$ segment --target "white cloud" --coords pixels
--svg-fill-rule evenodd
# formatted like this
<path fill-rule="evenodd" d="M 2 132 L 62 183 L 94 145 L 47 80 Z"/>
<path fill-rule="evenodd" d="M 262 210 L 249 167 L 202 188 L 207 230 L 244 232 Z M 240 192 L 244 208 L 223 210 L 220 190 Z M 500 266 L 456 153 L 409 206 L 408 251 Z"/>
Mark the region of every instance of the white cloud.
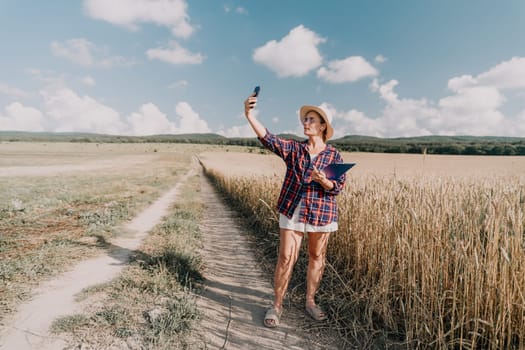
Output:
<path fill-rule="evenodd" d="M 382 98 L 387 104 L 378 120 L 386 136 L 416 136 L 433 134 L 438 135 L 502 135 L 507 133 L 499 127 L 503 121 L 503 115 L 498 110 L 506 99 L 496 89 L 487 87 L 469 87 L 459 89 L 455 94 L 442 98 L 437 105 L 432 105 L 427 99 L 418 99 L 400 98 L 394 90 L 398 82 L 394 80 L 378 86 L 377 90 Z M 470 79 L 463 79 L 467 83 Z M 463 84 L 457 84 L 457 88 Z"/>
<path fill-rule="evenodd" d="M 178 132 L 175 123 L 170 121 L 165 114 L 160 111 L 157 106 L 152 103 L 147 103 L 140 106 L 139 112 L 133 113 L 127 118 L 127 122 L 129 123 L 132 135 L 142 136 L 146 135 L 165 134 L 172 134 Z"/>
<path fill-rule="evenodd" d="M 357 135 L 382 136 L 385 132 L 385 131 L 381 124 L 381 121 L 367 117 L 364 113 L 354 109 L 347 111 L 335 111 L 334 116 L 335 123 L 334 128 L 334 137 L 336 138 L 348 135 Z"/>
<path fill-rule="evenodd" d="M 439 103 L 442 108 L 467 112 L 470 111 L 477 113 L 489 109 L 499 108 L 505 100 L 504 96 L 494 87 L 482 86 L 475 87 L 463 88 L 455 95 L 449 96 L 441 99 Z"/>
<path fill-rule="evenodd" d="M 395 104 L 398 100 L 398 96 L 393 90 L 396 85 L 398 85 L 398 81 L 396 80 L 392 80 L 387 83 L 380 85 L 377 79 L 374 79 L 371 84 L 370 86 L 372 91 L 375 92 L 379 92 L 381 98 L 387 102 L 391 104 Z"/>
<path fill-rule="evenodd" d="M 236 13 L 246 15 L 244 14 L 248 14 L 248 12 L 244 7 L 240 6 L 238 6 L 235 10 Z"/>
<path fill-rule="evenodd" d="M 248 12 L 245 7 L 239 6 L 233 10 L 235 13 L 244 15 L 248 14 Z M 228 13 L 232 12 L 232 8 L 227 5 L 224 5 L 223 8 L 226 13 Z"/>
<path fill-rule="evenodd" d="M 43 109 L 45 114 L 49 119 L 51 126 L 51 131 L 62 132 L 87 132 L 109 134 L 124 134 L 128 131 L 126 125 L 121 121 L 119 113 L 110 107 L 102 104 L 91 97 L 87 96 L 79 96 L 73 90 L 66 88 L 48 88 L 41 92 L 44 99 Z"/>
<path fill-rule="evenodd" d="M 96 83 L 95 79 L 90 76 L 86 76 L 82 78 L 81 81 L 84 85 L 91 86 L 95 86 L 96 84 Z"/>
<path fill-rule="evenodd" d="M 479 75 L 476 80 L 482 85 L 489 85 L 501 89 L 516 89 L 525 88 L 525 57 L 513 57 L 511 60 L 502 62 L 489 70 Z"/>
<path fill-rule="evenodd" d="M 466 87 L 470 87 L 475 85 L 478 83 L 477 80 L 470 75 L 464 75 L 460 77 L 455 77 L 449 80 L 448 83 L 448 88 L 453 91 L 456 92 Z"/>
<path fill-rule="evenodd" d="M 31 131 L 35 132 L 40 131 L 45 131 L 46 121 L 44 116 L 39 110 L 32 107 L 27 107 L 18 102 L 15 102 L 8 105 L 5 109 L 4 115 L 0 114 L 0 130 L 9 131 Z"/>
<path fill-rule="evenodd" d="M 177 133 L 205 133 L 212 132 L 208 126 L 206 121 L 200 118 L 199 114 L 193 110 L 189 103 L 185 102 L 179 102 L 176 106 L 175 110 L 177 115 L 179 116 L 179 125 L 177 129 Z"/>
<path fill-rule="evenodd" d="M 322 57 L 317 46 L 327 40 L 322 38 L 314 32 L 300 24 L 291 30 L 288 34 L 279 41 L 273 40 L 260 47 L 255 49 L 252 57 L 254 61 L 263 65 L 276 72 L 279 77 L 298 77 L 306 75 L 312 70 L 320 66 L 322 62 Z"/>
<path fill-rule="evenodd" d="M 341 60 L 336 60 L 329 62 L 327 68 L 321 67 L 317 72 L 318 77 L 328 82 L 335 83 L 353 82 L 368 76 L 375 76 L 379 73 L 367 60 L 360 56 L 352 56 Z"/>
<path fill-rule="evenodd" d="M 195 28 L 190 24 L 190 20 L 187 11 L 187 3 L 183 0 L 113 0 L 109 1 L 105 0 L 84 0 L 84 8 L 86 12 L 90 17 L 106 21 L 115 25 L 121 26 L 131 30 L 138 30 L 139 23 L 151 23 L 169 28 L 174 36 L 184 38 L 188 38 L 193 33 Z"/>
<path fill-rule="evenodd" d="M 525 109 L 517 115 L 504 115 L 501 110 L 510 98 L 501 93 L 505 89 L 525 89 L 525 58 L 515 57 L 507 61 L 502 62 L 476 76 L 466 75 L 451 78 L 448 82 L 448 87 L 452 93 L 433 103 L 424 98 L 420 99 L 401 98 L 395 91 L 398 81 L 392 80 L 382 84 L 375 78 L 370 85 L 371 91 L 376 92 L 386 105 L 377 117 L 372 118 L 357 110 L 345 111 L 336 111 L 336 135 L 343 135 L 352 133 L 385 137 L 432 135 L 469 135 L 522 136 L 525 132 Z"/>
<path fill-rule="evenodd" d="M 418 136 L 431 134 L 436 135 L 468 135 L 523 136 L 525 132 L 525 109 L 517 115 L 509 115 L 505 116 L 501 110 L 510 98 L 501 92 L 505 89 L 521 90 L 510 96 L 516 99 L 522 98 L 520 91 L 525 91 L 525 58 L 515 57 L 507 61 L 502 62 L 476 76 L 466 75 L 451 78 L 448 82 L 448 87 L 452 93 L 440 99 L 435 103 L 424 98 L 419 99 L 401 98 L 395 90 L 399 81 L 391 80 L 381 84 L 378 79 L 374 79 L 370 85 L 371 91 L 375 92 L 386 105 L 377 116 L 371 117 L 362 112 L 355 109 L 348 111 L 338 111 L 334 109 L 334 120 L 335 136 L 339 137 L 350 134 L 356 134 L 386 137 Z"/>
<path fill-rule="evenodd" d="M 248 123 L 246 123 L 246 124 L 238 126 L 234 126 L 226 129 L 222 129 L 217 132 L 217 133 L 226 137 L 230 137 L 231 138 L 236 137 L 247 138 L 256 137 L 256 134 Z"/>
<path fill-rule="evenodd" d="M 510 89 L 525 90 L 525 57 L 513 57 L 512 59 L 502 62 L 476 76 L 466 75 L 451 78 L 448 83 L 448 88 L 455 93 L 439 100 L 442 129 L 449 133 L 476 135 L 499 135 L 522 136 L 525 129 L 520 116 L 504 116 L 500 110 L 508 100 L 501 90 Z"/>
<path fill-rule="evenodd" d="M 426 99 L 418 99 L 398 98 L 394 91 L 389 91 L 384 95 L 388 103 L 386 107 L 383 111 L 380 119 L 381 127 L 388 136 L 404 136 L 402 137 L 428 135 L 433 133 L 428 126 L 435 122 L 436 118 L 439 118 L 439 113 L 434 107 L 430 106 Z"/>
<path fill-rule="evenodd" d="M 108 55 L 105 49 L 97 47 L 97 46 L 86 39 L 82 38 L 73 38 L 62 43 L 60 42 L 54 41 L 50 44 L 52 53 L 56 56 L 64 58 L 76 64 L 86 67 L 96 67 L 109 68 L 115 66 L 129 66 L 133 64 L 133 62 L 120 56 L 112 56 Z"/>
<path fill-rule="evenodd" d="M 471 86 L 473 80 L 466 76 L 450 81 L 449 85 L 455 89 L 454 93 L 439 100 L 436 106 L 426 99 L 418 99 L 402 98 L 394 91 L 398 83 L 395 79 L 381 84 L 375 78 L 370 87 L 372 91 L 377 93 L 386 104 L 380 115 L 376 118 L 372 118 L 357 110 L 334 112 L 336 137 L 351 134 L 356 134 L 383 137 L 403 137 L 429 135 L 511 135 L 516 133 L 512 127 L 512 118 L 505 118 L 499 109 L 507 99 L 496 88 L 485 86 Z"/>
<path fill-rule="evenodd" d="M 128 130 L 127 125 L 120 120 L 119 113 L 111 108 L 100 103 L 91 97 L 87 96 L 80 96 L 70 89 L 59 84 L 54 84 L 42 90 L 41 94 L 43 101 L 41 109 L 25 106 L 18 102 L 12 103 L 5 108 L 5 113 L 0 115 L 0 130 L 68 132 L 84 132 L 108 134 L 126 134 Z"/>
<path fill-rule="evenodd" d="M 175 64 L 201 64 L 205 57 L 199 53 L 192 53 L 178 44 L 176 41 L 171 41 L 168 48 L 163 48 L 149 49 L 146 53 L 149 59 L 157 59 L 168 63 Z"/>
<path fill-rule="evenodd" d="M 340 111 L 334 110 L 334 125 L 335 137 L 339 137 L 352 134 L 373 136 L 380 137 L 402 137 L 428 135 L 433 133 L 431 127 L 440 116 L 439 110 L 434 107 L 425 99 L 414 99 L 400 98 L 394 89 L 399 83 L 395 80 L 391 80 L 381 85 L 376 78 L 370 85 L 371 90 L 379 94 L 379 97 L 387 104 L 378 117 L 371 117 L 360 111 L 355 109 L 348 111 Z"/>
<path fill-rule="evenodd" d="M 514 136 L 519 136 L 523 137 L 523 136 L 525 133 L 525 110 L 523 110 L 518 116 L 516 125 L 514 127 L 510 126 L 512 131 L 514 131 Z"/>
<path fill-rule="evenodd" d="M 18 88 L 13 87 L 6 84 L 0 83 L 0 94 L 6 95 L 15 98 L 25 98 L 29 96 L 30 94 Z"/>
<path fill-rule="evenodd" d="M 509 99 L 502 92 L 507 89 L 521 90 L 525 89 L 525 57 L 514 57 L 511 59 L 500 63 L 486 71 L 476 76 L 466 75 L 451 78 L 448 82 L 448 88 L 455 94 L 441 99 L 439 103 L 440 107 L 442 127 L 447 133 L 477 135 L 498 135 L 523 136 L 524 127 L 520 116 L 504 116 L 500 110 Z"/>
<path fill-rule="evenodd" d="M 72 39 L 68 40 L 63 44 L 55 41 L 51 43 L 51 49 L 52 53 L 56 56 L 65 58 L 74 63 L 84 66 L 89 66 L 94 65 L 95 60 L 91 52 L 95 46 L 87 40 L 82 38 Z"/>
<path fill-rule="evenodd" d="M 64 73 L 58 73 L 54 71 L 30 68 L 25 70 L 32 78 L 46 86 L 66 86 L 66 77 Z"/>
<path fill-rule="evenodd" d="M 178 80 L 168 86 L 168 88 L 172 89 L 181 88 L 188 86 L 188 84 L 189 84 L 187 80 Z"/>
<path fill-rule="evenodd" d="M 383 63 L 387 61 L 387 58 L 380 54 L 376 56 L 374 60 L 375 60 L 375 62 L 379 63 Z"/>
<path fill-rule="evenodd" d="M 0 130 L 37 131 L 64 132 L 80 132 L 119 135 L 141 135 L 193 133 L 211 133 L 206 121 L 199 116 L 186 101 L 177 104 L 175 110 L 178 121 L 172 121 L 154 103 L 146 103 L 140 106 L 139 111 L 130 114 L 124 121 L 117 111 L 89 96 L 80 96 L 74 91 L 63 85 L 51 85 L 40 91 L 43 101 L 41 109 L 25 106 L 18 102 L 13 103 L 7 106 L 4 112 L 0 112 Z"/>
<path fill-rule="evenodd" d="M 243 124 L 226 128 L 222 125 L 217 132 L 217 133 L 226 137 L 242 137 L 247 138 L 256 137 L 255 133 L 243 114 L 240 115 L 235 118 Z M 260 113 L 258 109 L 254 109 L 251 113 L 256 119 Z M 273 117 L 272 120 L 273 121 L 279 118 Z"/>
<path fill-rule="evenodd" d="M 502 106 L 505 101 L 505 97 L 494 87 L 480 86 L 460 89 L 457 94 L 443 98 L 439 101 L 440 111 L 440 120 L 437 126 L 442 133 L 447 134 L 490 135 L 498 135 L 507 134 L 507 132 L 501 128 L 505 119 L 502 113 L 498 109 Z"/>

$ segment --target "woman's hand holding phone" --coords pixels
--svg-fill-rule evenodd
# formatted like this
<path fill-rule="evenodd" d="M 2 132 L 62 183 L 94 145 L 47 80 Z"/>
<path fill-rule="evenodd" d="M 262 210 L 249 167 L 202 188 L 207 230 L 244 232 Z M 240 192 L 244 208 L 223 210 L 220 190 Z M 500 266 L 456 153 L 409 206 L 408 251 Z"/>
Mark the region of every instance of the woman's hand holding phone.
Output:
<path fill-rule="evenodd" d="M 245 101 L 245 115 L 247 118 L 251 110 L 255 108 L 257 101 L 257 97 L 260 91 L 260 87 L 258 86 L 256 86 L 253 92 Z"/>
<path fill-rule="evenodd" d="M 266 134 L 266 129 L 263 124 L 262 124 L 251 114 L 251 110 L 256 106 L 257 101 L 257 97 L 260 92 L 260 87 L 256 86 L 252 94 L 244 101 L 245 111 L 245 115 L 248 121 L 255 132 L 258 138 L 264 138 Z"/>

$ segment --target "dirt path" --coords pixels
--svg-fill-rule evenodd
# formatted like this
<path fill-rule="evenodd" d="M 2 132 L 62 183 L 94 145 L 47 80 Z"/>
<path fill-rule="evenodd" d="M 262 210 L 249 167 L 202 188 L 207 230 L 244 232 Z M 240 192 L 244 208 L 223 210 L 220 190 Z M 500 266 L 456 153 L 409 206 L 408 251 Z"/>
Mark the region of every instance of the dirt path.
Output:
<path fill-rule="evenodd" d="M 188 177 L 195 174 L 195 170 L 190 170 L 176 185 L 130 222 L 124 226 L 125 235 L 111 242 L 116 247 L 106 255 L 81 262 L 70 271 L 44 284 L 36 290 L 34 298 L 29 302 L 21 306 L 11 321 L 5 323 L 10 324 L 3 332 L 0 339 L 0 349 L 11 350 L 35 349 L 44 350 L 62 349 L 65 345 L 65 341 L 50 334 L 49 328 L 54 320 L 58 317 L 74 313 L 79 307 L 74 298 L 80 292 L 87 287 L 108 281 L 116 277 L 126 265 L 133 250 L 138 249 L 142 241 L 150 230 L 167 214 L 170 204 L 174 202 L 180 187 Z"/>
<path fill-rule="evenodd" d="M 301 311 L 285 309 L 280 327 L 273 329 L 265 328 L 262 323 L 265 311 L 271 305 L 273 289 L 270 282 L 272 276 L 265 275 L 256 259 L 251 247 L 252 245 L 235 218 L 235 213 L 228 208 L 208 181 L 203 176 L 201 193 L 206 206 L 205 217 L 200 226 L 204 248 L 202 252 L 206 267 L 204 274 L 206 281 L 205 291 L 198 301 L 199 308 L 205 315 L 202 325 L 202 336 L 206 339 L 207 348 L 214 349 L 334 349 L 338 347 L 314 343 L 314 335 L 300 330 L 310 323 Z"/>

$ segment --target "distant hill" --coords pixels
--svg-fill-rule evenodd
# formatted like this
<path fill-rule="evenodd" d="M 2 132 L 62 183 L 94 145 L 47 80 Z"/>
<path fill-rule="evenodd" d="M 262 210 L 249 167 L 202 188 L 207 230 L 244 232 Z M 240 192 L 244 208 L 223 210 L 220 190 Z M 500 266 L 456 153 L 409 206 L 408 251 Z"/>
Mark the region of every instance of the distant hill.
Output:
<path fill-rule="evenodd" d="M 412 153 L 445 154 L 482 155 L 525 155 L 525 138 L 511 137 L 481 136 L 441 136 L 437 135 L 414 137 L 392 138 L 383 138 L 355 135 L 351 135 L 330 141 L 339 148 L 344 151 L 380 152 L 391 153 Z"/>
<path fill-rule="evenodd" d="M 342 151 L 355 152 L 415 153 L 440 154 L 494 155 L 525 155 L 525 138 L 513 137 L 481 136 L 441 136 L 437 135 L 429 136 L 394 138 L 382 138 L 358 135 L 350 135 L 328 141 Z M 202 134 L 198 133 L 190 134 L 173 134 L 142 136 L 125 136 L 85 133 L 20 132 L 0 131 L 0 141 L 48 142 L 83 142 L 106 143 L 153 143 L 157 142 L 164 143 L 185 143 L 235 145 L 261 147 L 260 143 L 256 137 L 248 138 L 229 138 L 213 133 Z M 306 138 L 291 134 L 280 134 L 279 136 L 290 139 L 303 140 Z"/>
<path fill-rule="evenodd" d="M 502 142 L 504 143 L 525 141 L 525 138 L 513 137 L 485 136 L 442 136 L 436 135 L 412 137 L 385 138 L 381 138 L 369 136 L 353 135 L 348 135 L 341 138 L 332 140 L 334 143 L 345 144 L 343 143 L 362 142 L 389 142 L 396 143 L 394 142 L 407 143 L 468 143 L 472 142 L 479 143 L 487 143 Z"/>
<path fill-rule="evenodd" d="M 192 133 L 190 134 L 170 134 L 162 135 L 140 136 L 131 137 L 134 139 L 140 140 L 140 142 L 175 142 L 196 143 L 200 143 L 223 144 L 228 143 L 228 138 L 221 135 L 216 134 L 212 133 L 204 133 L 200 134 L 196 133 Z"/>
<path fill-rule="evenodd" d="M 86 133 L 80 133 L 66 132 L 62 133 L 36 132 L 22 132 L 0 131 L 0 141 L 6 141 L 45 142 L 83 142 L 106 143 L 160 142 L 199 143 L 214 143 L 221 144 L 228 143 L 228 138 L 220 135 L 211 133 L 207 134 L 205 133 L 201 134 L 197 133 L 193 134 L 172 134 L 144 136 L 128 136 Z"/>

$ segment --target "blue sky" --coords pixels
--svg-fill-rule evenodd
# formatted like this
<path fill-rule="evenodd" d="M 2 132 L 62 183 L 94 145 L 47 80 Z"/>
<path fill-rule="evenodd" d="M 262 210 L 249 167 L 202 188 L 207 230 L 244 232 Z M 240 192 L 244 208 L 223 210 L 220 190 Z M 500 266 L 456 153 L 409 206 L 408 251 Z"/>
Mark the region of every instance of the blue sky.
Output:
<path fill-rule="evenodd" d="M 274 133 L 289 132 L 303 135 L 297 117 L 299 108 L 305 104 L 321 105 L 328 110 L 335 130 L 335 138 L 353 134 L 387 137 L 431 135 L 464 135 L 525 136 L 525 1 L 405 0 L 334 1 L 250 0 L 94 0 L 74 1 L 0 0 L 1 43 L 0 66 L 0 130 L 51 131 L 69 131 L 129 135 L 212 132 L 231 137 L 254 137 L 243 116 L 243 102 L 257 84 L 262 87 L 256 116 Z"/>

